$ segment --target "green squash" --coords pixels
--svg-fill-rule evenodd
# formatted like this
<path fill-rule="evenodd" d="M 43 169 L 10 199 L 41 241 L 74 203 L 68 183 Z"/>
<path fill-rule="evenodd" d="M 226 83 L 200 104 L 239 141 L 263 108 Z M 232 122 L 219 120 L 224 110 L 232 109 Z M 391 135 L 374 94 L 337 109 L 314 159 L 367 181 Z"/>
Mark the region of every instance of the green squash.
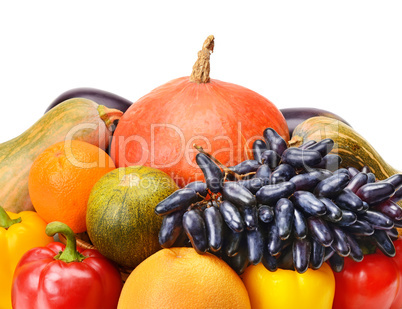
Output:
<path fill-rule="evenodd" d="M 293 132 L 292 139 L 288 142 L 289 146 L 296 147 L 311 140 L 318 141 L 327 138 L 331 138 L 335 143 L 331 153 L 337 154 L 342 158 L 341 167 L 354 167 L 360 170 L 364 166 L 368 166 L 375 175 L 377 179 L 382 180 L 401 172 L 388 164 L 367 140 L 352 128 L 341 121 L 327 117 L 321 116 L 317 116 L 308 119 L 298 125 Z M 402 201 L 398 201 L 398 205 L 402 207 Z"/>
<path fill-rule="evenodd" d="M 45 149 L 58 142 L 74 139 L 90 143 L 103 149 L 104 150 L 108 147 L 112 132 L 111 128 L 114 121 L 119 119 L 123 113 L 119 110 L 107 108 L 92 101 L 82 98 L 72 98 L 56 106 L 45 114 L 39 120 L 23 133 L 15 138 L 0 144 L 0 203 L 5 210 L 17 213 L 26 210 L 34 210 L 29 196 L 28 183 L 29 172 L 33 162 Z"/>
<path fill-rule="evenodd" d="M 86 220 L 87 226 L 87 234 L 98 251 L 108 258 L 125 267 L 134 268 L 146 258 L 161 249 L 158 239 L 159 230 L 163 219 L 154 213 L 155 205 L 178 189 L 173 179 L 163 172 L 155 168 L 140 166 L 130 166 L 116 169 L 103 176 L 94 186 L 89 197 Z"/>

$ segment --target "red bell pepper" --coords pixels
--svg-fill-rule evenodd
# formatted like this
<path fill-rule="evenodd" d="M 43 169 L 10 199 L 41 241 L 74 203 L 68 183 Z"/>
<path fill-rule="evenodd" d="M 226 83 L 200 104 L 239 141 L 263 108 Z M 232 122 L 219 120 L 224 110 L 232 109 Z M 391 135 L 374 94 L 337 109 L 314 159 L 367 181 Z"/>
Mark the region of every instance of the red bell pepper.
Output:
<path fill-rule="evenodd" d="M 59 242 L 53 242 L 44 247 L 33 248 L 23 255 L 17 266 L 14 274 L 12 290 L 12 304 L 14 309 L 69 309 L 73 308 L 94 309 L 116 309 L 123 283 L 119 272 L 113 264 L 96 250 L 92 249 L 82 250 L 76 247 L 76 240 L 73 232 L 66 224 L 59 222 L 50 222 L 46 228 L 46 234 L 52 236 L 58 233 L 63 235 L 67 238 L 66 246 Z"/>
<path fill-rule="evenodd" d="M 344 267 L 341 272 L 335 273 L 335 293 L 333 309 L 357 309 L 361 308 L 368 309 L 398 309 L 402 308 L 402 239 L 400 238 L 393 242 L 396 250 L 396 257 L 388 257 L 378 250 L 375 253 L 367 254 L 361 262 L 356 262 L 349 258 L 345 258 L 344 263 Z"/>

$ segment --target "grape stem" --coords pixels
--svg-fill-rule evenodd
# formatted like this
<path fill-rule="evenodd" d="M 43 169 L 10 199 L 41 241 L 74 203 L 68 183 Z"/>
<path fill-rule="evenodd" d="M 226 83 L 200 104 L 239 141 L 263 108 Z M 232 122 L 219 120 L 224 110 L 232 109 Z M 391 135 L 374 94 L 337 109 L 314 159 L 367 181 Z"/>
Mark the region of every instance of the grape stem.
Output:
<path fill-rule="evenodd" d="M 193 144 L 193 147 L 198 151 L 204 154 L 210 158 L 224 171 L 225 175 L 224 179 L 226 179 L 226 177 L 228 174 L 233 175 L 236 179 L 237 181 L 242 179 L 243 177 L 235 172 L 231 170 L 224 165 L 218 160 L 214 157 L 205 151 L 202 147 L 197 145 L 198 144 Z"/>

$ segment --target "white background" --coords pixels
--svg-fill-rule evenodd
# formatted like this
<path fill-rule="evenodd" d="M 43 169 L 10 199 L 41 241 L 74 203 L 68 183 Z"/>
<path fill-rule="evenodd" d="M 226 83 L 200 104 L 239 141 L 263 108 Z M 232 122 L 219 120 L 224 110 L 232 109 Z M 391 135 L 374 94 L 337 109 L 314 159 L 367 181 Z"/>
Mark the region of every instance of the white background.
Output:
<path fill-rule="evenodd" d="M 94 87 L 113 92 L 134 101 L 158 86 L 174 78 L 189 75 L 197 53 L 206 37 L 212 33 L 215 37 L 215 50 L 211 60 L 211 77 L 217 79 L 242 85 L 262 94 L 280 108 L 309 106 L 329 110 L 343 117 L 376 148 L 386 161 L 402 171 L 401 145 L 402 63 L 402 1 L 396 1 L 207 1 L 78 1 L 1 1 L 0 8 L 0 143 L 19 135 L 40 118 L 49 104 L 62 92 L 77 87 Z"/>

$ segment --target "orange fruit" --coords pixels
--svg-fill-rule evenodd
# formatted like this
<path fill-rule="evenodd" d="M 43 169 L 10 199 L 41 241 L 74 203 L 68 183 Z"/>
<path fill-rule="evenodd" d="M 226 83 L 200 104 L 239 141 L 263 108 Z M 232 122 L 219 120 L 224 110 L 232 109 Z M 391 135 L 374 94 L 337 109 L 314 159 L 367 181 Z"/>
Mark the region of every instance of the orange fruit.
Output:
<path fill-rule="evenodd" d="M 31 201 L 37 213 L 47 222 L 56 221 L 60 221 L 68 225 L 76 233 L 80 233 L 86 231 L 86 212 L 88 199 L 92 188 L 97 181 L 105 174 L 115 169 L 114 163 L 107 153 L 98 147 L 83 141 L 71 140 L 67 140 L 55 144 L 49 147 L 36 158 L 31 167 L 29 175 L 28 186 Z"/>
<path fill-rule="evenodd" d="M 133 309 L 137 308 L 146 309 L 162 308 L 167 309 L 187 308 L 196 309 L 222 309 L 251 308 L 247 291 L 239 276 L 222 260 L 211 254 L 200 255 L 192 248 L 177 248 L 162 249 L 150 256 L 137 266 L 129 276 L 123 287 L 118 304 L 118 309 Z"/>

